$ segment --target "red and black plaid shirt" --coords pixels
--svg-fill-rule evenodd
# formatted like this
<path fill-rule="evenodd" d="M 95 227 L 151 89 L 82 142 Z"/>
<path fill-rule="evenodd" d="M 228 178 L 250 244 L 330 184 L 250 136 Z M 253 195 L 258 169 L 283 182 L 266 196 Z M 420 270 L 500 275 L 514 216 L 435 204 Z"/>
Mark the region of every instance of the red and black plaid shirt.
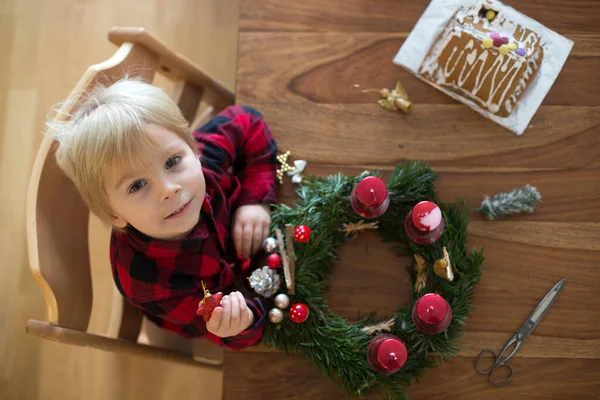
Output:
<path fill-rule="evenodd" d="M 208 332 L 203 318 L 196 315 L 199 303 L 203 299 L 202 281 L 211 293 L 231 291 L 234 280 L 235 253 L 230 235 L 231 212 L 244 204 L 276 203 L 276 144 L 260 113 L 250 107 L 232 106 L 225 110 L 193 134 L 201 157 L 203 171 L 206 182 L 206 193 L 199 222 L 188 236 L 179 241 L 168 241 L 151 238 L 131 227 L 124 233 L 113 232 L 111 240 L 111 259 L 113 276 L 118 289 L 133 305 L 142 309 L 148 318 L 164 328 L 190 338 L 201 336 L 232 349 L 240 349 L 258 344 L 261 338 L 265 315 L 264 309 L 259 299 L 245 299 L 256 320 L 252 326 L 235 337 L 221 338 Z"/>

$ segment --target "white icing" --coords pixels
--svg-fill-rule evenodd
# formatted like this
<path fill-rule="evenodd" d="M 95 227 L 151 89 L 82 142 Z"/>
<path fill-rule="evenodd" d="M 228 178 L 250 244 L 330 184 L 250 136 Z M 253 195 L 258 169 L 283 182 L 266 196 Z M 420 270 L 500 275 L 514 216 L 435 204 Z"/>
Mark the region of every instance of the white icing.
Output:
<path fill-rule="evenodd" d="M 510 96 L 505 105 L 508 112 L 510 113 L 512 110 L 512 104 L 516 103 L 517 99 L 523 90 L 526 88 L 527 82 L 534 70 L 538 68 L 537 61 L 541 55 L 541 51 L 536 51 L 538 52 L 534 53 L 527 63 L 526 68 L 520 81 L 514 93 Z"/>
<path fill-rule="evenodd" d="M 459 88 L 436 84 L 435 78 L 440 72 L 439 68 L 433 69 L 431 73 L 424 73 L 421 68 L 426 64 L 430 66 L 435 65 L 437 56 L 442 43 L 447 36 L 449 21 L 456 22 L 456 12 L 463 7 L 476 5 L 479 0 L 431 0 L 425 11 L 416 22 L 415 26 L 394 57 L 393 61 L 395 65 L 401 66 L 448 96 L 472 108 L 483 116 L 518 135 L 522 135 L 530 126 L 531 120 L 536 113 L 560 72 L 573 49 L 573 42 L 511 7 L 498 1 L 489 1 L 493 8 L 500 8 L 502 17 L 534 32 L 540 36 L 540 45 L 543 50 L 538 60 L 532 68 L 539 71 L 534 77 L 530 75 L 526 92 L 520 94 L 517 106 L 513 105 L 512 113 L 506 117 L 491 113 L 486 108 L 482 107 L 479 99 L 471 98 Z M 519 43 L 525 36 L 516 34 L 515 38 Z M 527 63 L 527 58 L 516 56 L 519 61 Z M 493 51 L 488 51 L 490 57 L 495 57 Z M 464 22 L 471 24 L 472 19 Z M 480 47 L 476 40 L 475 47 Z M 521 79 L 519 74 L 516 79 Z"/>
<path fill-rule="evenodd" d="M 485 72 L 484 68 L 488 55 L 492 56 L 496 49 L 486 49 L 481 45 L 475 47 L 475 40 L 481 41 L 488 36 L 473 25 L 481 22 L 484 29 L 497 32 L 504 37 L 524 36 L 524 28 L 508 20 L 502 15 L 501 11 L 488 2 L 484 0 L 471 7 L 462 7 L 456 15 L 456 19 L 447 26 L 443 34 L 444 40 L 434 44 L 430 57 L 424 60 L 420 69 L 422 73 L 430 75 L 438 85 L 444 85 L 452 87 L 480 100 L 485 108 L 494 113 L 498 113 L 501 105 L 510 113 L 520 94 L 527 86 L 527 82 L 536 67 L 540 55 L 537 51 L 534 57 L 530 57 L 540 38 L 536 33 L 530 32 L 527 37 L 517 43 L 519 47 L 528 49 L 525 58 L 511 51 L 506 55 L 498 53 L 491 67 Z M 438 57 L 446 49 L 453 38 L 462 36 L 463 32 L 473 37 L 463 49 L 453 47 L 444 65 L 438 65 Z M 492 21 L 479 17 L 479 11 L 482 6 L 495 11 L 497 15 Z M 516 78 L 524 60 L 527 60 L 527 66 L 521 77 L 517 86 L 510 95 L 508 91 Z M 490 92 L 487 99 L 477 97 L 478 92 L 489 79 L 491 74 Z M 474 87 L 470 91 L 462 87 L 477 67 L 477 73 Z M 455 81 L 448 81 L 449 77 L 453 75 L 461 60 L 465 61 L 462 68 Z M 505 82 L 508 82 L 496 103 L 493 100 Z"/>

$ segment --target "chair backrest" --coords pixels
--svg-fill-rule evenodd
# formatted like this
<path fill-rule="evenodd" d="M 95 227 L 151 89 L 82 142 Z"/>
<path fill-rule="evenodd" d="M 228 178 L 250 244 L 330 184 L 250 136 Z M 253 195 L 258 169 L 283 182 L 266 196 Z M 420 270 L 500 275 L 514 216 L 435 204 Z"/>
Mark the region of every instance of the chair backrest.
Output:
<path fill-rule="evenodd" d="M 34 276 L 42 288 L 46 300 L 48 321 L 52 325 L 83 332 L 87 330 L 91 315 L 93 294 L 92 290 L 88 236 L 89 211 L 73 184 L 56 164 L 54 156 L 57 145 L 51 138 L 45 137 L 37 154 L 30 179 L 27 198 L 27 236 L 30 266 Z M 167 49 L 165 45 L 141 28 L 112 28 L 108 38 L 119 47 L 115 54 L 106 61 L 92 66 L 88 69 L 75 87 L 57 118 L 64 118 L 78 107 L 76 99 L 99 83 L 110 85 L 126 75 L 139 77 L 150 84 L 158 71 L 179 82 L 174 98 L 188 121 L 194 123 L 200 103 L 213 105 L 208 110 L 220 110 L 234 103 L 234 95 L 222 85 L 205 74 L 187 59 Z M 119 338 L 135 340 L 140 330 L 141 313 L 124 303 L 120 318 L 124 321 L 118 333 Z"/>

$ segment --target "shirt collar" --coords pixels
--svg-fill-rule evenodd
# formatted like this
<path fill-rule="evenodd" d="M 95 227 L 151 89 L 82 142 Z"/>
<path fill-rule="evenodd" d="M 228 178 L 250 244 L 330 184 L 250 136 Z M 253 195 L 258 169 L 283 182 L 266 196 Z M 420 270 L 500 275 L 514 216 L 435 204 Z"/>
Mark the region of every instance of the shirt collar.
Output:
<path fill-rule="evenodd" d="M 209 225 L 208 220 L 212 218 L 212 208 L 209 201 L 210 196 L 207 194 L 204 198 L 200 217 L 199 221 L 189 234 L 183 238 L 178 240 L 166 240 L 153 238 L 132 227 L 128 227 L 126 232 L 121 232 L 116 236 L 121 240 L 128 241 L 134 250 L 153 258 L 172 257 L 181 251 L 196 251 L 200 249 L 202 243 L 209 235 Z"/>

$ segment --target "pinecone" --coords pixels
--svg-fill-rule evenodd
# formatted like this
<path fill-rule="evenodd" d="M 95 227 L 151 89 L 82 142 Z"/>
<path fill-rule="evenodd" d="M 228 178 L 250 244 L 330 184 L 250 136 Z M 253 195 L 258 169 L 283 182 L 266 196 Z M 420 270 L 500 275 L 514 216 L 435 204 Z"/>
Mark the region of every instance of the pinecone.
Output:
<path fill-rule="evenodd" d="M 263 269 L 258 269 L 252 272 L 251 276 L 248 279 L 252 288 L 257 293 L 265 297 L 271 297 L 278 289 L 280 285 L 280 278 L 274 269 L 270 269 L 267 265 L 261 268 Z"/>

